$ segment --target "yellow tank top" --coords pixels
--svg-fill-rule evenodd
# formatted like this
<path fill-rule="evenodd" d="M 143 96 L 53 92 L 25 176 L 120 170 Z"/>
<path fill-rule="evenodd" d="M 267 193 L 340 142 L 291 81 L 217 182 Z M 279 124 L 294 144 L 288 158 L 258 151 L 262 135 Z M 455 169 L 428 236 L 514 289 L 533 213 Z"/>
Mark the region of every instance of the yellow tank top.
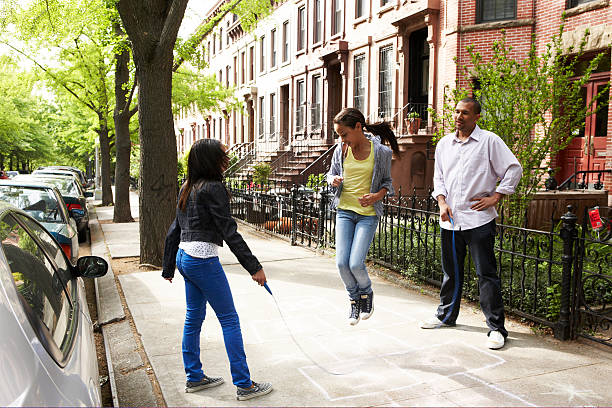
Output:
<path fill-rule="evenodd" d="M 374 148 L 371 140 L 370 143 L 370 154 L 365 160 L 357 160 L 353 155 L 350 146 L 347 150 L 347 155 L 344 161 L 343 174 L 343 185 L 338 207 L 339 209 L 350 210 L 362 215 L 370 216 L 377 215 L 373 206 L 362 207 L 357 199 L 364 195 L 370 193 L 374 164 Z"/>

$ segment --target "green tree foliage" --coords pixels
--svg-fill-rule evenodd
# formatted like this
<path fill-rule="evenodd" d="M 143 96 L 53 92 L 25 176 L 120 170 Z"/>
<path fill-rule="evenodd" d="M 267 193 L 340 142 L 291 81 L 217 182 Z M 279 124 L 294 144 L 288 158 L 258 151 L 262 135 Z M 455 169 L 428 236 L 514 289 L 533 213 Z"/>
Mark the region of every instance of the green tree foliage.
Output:
<path fill-rule="evenodd" d="M 180 109 L 196 107 L 198 111 L 203 113 L 213 111 L 221 112 L 223 110 L 229 111 L 241 109 L 242 104 L 234 95 L 235 90 L 233 87 L 227 88 L 219 82 L 214 75 L 203 75 L 196 72 L 185 67 L 181 67 L 173 74 L 172 93 L 173 113 L 177 114 Z"/>
<path fill-rule="evenodd" d="M 15 61 L 6 56 L 0 58 L 0 107 L 0 144 L 2 148 L 0 152 L 0 167 L 8 168 L 12 162 L 13 170 L 23 165 L 34 166 L 44 163 L 53 153 L 53 145 L 48 134 L 51 127 L 49 122 L 54 113 L 54 108 L 39 96 L 36 96 L 36 82 L 32 75 L 19 69 Z"/>
<path fill-rule="evenodd" d="M 552 37 L 543 54 L 538 55 L 534 36 L 527 58 L 520 62 L 511 57 L 512 47 L 506 41 L 505 35 L 492 45 L 492 57 L 486 61 L 471 45 L 467 49 L 471 58 L 471 67 L 463 67 L 463 76 L 471 86 L 464 88 L 446 89 L 441 113 L 432 113 L 438 129 L 434 139 L 438 140 L 444 135 L 454 131 L 452 116 L 457 101 L 472 94 L 483 105 L 479 126 L 498 134 L 513 152 L 523 167 L 524 171 L 516 193 L 506 200 L 510 215 L 516 223 L 522 220 L 528 205 L 541 183 L 547 168 L 545 164 L 569 144 L 576 130 L 583 126 L 589 108 L 581 97 L 580 91 L 601 59 L 603 53 L 592 59 L 585 71 L 576 77 L 576 67 L 582 55 L 588 30 L 577 48 L 562 49 L 563 24 L 560 31 Z M 609 92 L 607 88 L 601 92 Z"/>

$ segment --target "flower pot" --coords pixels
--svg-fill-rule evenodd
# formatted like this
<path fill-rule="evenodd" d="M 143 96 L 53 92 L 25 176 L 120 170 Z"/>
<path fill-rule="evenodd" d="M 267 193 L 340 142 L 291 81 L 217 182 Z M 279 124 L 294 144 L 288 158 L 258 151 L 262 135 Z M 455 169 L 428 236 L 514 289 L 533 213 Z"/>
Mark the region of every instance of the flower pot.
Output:
<path fill-rule="evenodd" d="M 408 132 L 413 135 L 417 134 L 421 126 L 421 118 L 411 118 L 409 119 L 408 120 Z"/>

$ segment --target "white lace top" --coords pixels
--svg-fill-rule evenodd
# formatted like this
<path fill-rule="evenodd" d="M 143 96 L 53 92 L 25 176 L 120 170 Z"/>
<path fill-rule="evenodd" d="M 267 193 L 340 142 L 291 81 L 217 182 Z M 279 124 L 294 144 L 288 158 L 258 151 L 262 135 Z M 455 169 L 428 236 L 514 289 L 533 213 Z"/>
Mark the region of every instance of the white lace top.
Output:
<path fill-rule="evenodd" d="M 218 256 L 218 246 L 214 243 L 198 241 L 192 241 L 188 242 L 180 242 L 179 248 L 184 250 L 187 254 L 193 257 L 202 258 L 209 258 Z"/>

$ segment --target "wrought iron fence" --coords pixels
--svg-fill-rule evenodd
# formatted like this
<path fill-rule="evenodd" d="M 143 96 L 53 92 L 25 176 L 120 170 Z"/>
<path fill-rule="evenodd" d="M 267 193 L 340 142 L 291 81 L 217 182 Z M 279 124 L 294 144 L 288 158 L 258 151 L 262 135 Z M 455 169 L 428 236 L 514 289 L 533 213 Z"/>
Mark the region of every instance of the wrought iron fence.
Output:
<path fill-rule="evenodd" d="M 563 226 L 553 222 L 550 231 L 542 231 L 506 224 L 502 208 L 495 241 L 495 253 L 506 310 L 553 329 L 557 338 L 566 339 L 584 336 L 612 346 L 612 267 L 612 243 L 598 241 L 589 237 L 587 221 L 579 229 L 576 225 L 576 217 L 568 211 L 562 218 Z M 333 196 L 327 188 L 316 191 L 307 187 L 278 183 L 257 187 L 243 181 L 233 180 L 228 182 L 232 195 L 232 215 L 259 228 L 281 236 L 295 245 L 302 245 L 313 248 L 335 248 L 335 212 L 330 205 Z M 397 271 L 409 277 L 438 286 L 442 283 L 439 215 L 437 203 L 431 196 L 402 195 L 401 189 L 397 197 L 384 199 L 384 212 L 368 256 L 369 260 Z M 466 255 L 463 297 L 475 301 L 479 298 L 478 279 L 471 257 Z"/>

